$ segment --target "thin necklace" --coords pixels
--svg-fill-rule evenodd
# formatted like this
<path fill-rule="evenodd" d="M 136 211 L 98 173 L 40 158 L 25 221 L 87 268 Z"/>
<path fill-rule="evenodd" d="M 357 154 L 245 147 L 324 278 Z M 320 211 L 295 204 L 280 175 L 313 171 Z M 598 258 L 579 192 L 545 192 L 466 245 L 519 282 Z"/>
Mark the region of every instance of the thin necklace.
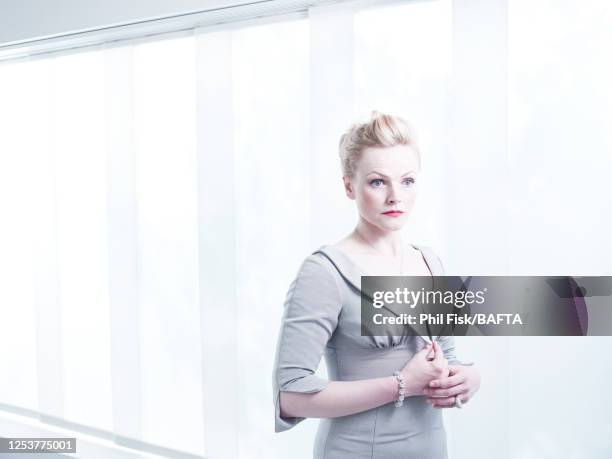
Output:
<path fill-rule="evenodd" d="M 400 247 L 401 254 L 400 259 L 400 271 L 399 276 L 402 276 L 404 271 L 404 249 L 402 244 Z M 377 249 L 362 236 L 359 232 L 355 231 L 358 236 L 367 244 L 374 249 L 375 252 L 378 252 L 378 249 Z"/>

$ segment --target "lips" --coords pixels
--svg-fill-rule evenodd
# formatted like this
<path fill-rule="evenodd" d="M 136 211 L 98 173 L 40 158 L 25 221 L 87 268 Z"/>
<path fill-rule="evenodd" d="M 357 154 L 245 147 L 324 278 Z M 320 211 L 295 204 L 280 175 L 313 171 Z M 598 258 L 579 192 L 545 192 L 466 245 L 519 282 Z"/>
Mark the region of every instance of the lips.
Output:
<path fill-rule="evenodd" d="M 392 210 L 390 211 L 385 212 L 382 214 L 392 217 L 398 217 L 404 214 L 402 213 L 404 212 L 396 210 Z"/>

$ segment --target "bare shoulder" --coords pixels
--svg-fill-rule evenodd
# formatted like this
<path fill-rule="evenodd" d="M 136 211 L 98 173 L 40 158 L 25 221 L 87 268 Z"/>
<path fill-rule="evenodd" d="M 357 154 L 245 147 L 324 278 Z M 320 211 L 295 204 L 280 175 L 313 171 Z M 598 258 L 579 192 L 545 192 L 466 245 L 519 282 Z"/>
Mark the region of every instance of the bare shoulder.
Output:
<path fill-rule="evenodd" d="M 349 235 L 346 236 L 337 242 L 330 244 L 330 245 L 337 248 L 344 248 L 346 247 L 354 244 L 354 239 Z"/>
<path fill-rule="evenodd" d="M 359 247 L 352 238 L 348 236 L 336 242 L 337 243 L 329 244 L 333 247 L 342 251 L 346 253 L 353 253 L 359 251 Z"/>

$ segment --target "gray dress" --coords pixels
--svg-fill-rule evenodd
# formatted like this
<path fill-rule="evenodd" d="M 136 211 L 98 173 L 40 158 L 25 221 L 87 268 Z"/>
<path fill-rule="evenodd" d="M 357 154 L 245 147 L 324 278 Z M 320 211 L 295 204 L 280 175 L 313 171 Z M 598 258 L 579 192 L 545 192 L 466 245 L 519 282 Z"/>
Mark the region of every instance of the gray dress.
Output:
<path fill-rule="evenodd" d="M 360 269 L 340 250 L 332 246 L 323 246 L 305 259 L 287 294 L 276 350 L 273 377 L 273 392 L 275 411 L 275 432 L 287 431 L 305 419 L 280 417 L 279 391 L 310 393 L 322 391 L 331 380 L 348 381 L 391 376 L 395 370 L 399 370 L 431 340 L 426 336 L 397 336 L 375 337 L 361 336 L 360 316 Z M 428 405 L 424 396 L 406 397 L 402 407 L 396 408 L 392 403 L 351 415 L 320 420 L 315 441 L 313 455 L 314 459 L 378 458 L 383 459 L 402 458 L 447 459 L 446 437 L 441 410 Z M 413 246 L 421 252 L 432 275 L 444 275 L 443 268 L 438 257 L 427 247 Z M 449 363 L 460 364 L 454 353 L 454 337 L 438 337 L 438 341 Z M 314 374 L 324 354 L 330 379 L 322 378 Z"/>

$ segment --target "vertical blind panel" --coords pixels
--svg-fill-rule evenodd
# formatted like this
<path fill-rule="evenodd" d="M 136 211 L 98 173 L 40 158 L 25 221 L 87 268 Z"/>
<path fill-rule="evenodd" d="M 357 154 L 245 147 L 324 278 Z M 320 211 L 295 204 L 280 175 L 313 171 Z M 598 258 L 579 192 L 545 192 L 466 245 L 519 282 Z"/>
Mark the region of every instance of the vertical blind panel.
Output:
<path fill-rule="evenodd" d="M 55 167 L 55 144 L 53 96 L 53 62 L 49 60 L 32 62 L 30 71 L 38 80 L 29 93 L 34 97 L 30 107 L 29 123 L 23 123 L 38 134 L 26 137 L 34 144 L 29 145 L 30 152 L 36 159 L 36 166 L 31 168 L 32 192 L 35 197 L 32 203 L 32 237 L 34 281 L 33 287 L 36 316 L 36 352 L 38 399 L 38 411 L 43 414 L 63 418 L 64 414 L 63 366 L 62 347 L 61 306 L 59 292 L 59 276 L 57 202 Z"/>
<path fill-rule="evenodd" d="M 195 49 L 193 36 L 138 45 L 134 49 L 135 126 L 140 282 L 142 396 L 143 440 L 201 455 L 203 445 L 203 426 L 201 394 L 201 365 L 197 278 L 197 195 L 195 149 Z"/>
<path fill-rule="evenodd" d="M 111 350 L 114 432 L 120 437 L 141 438 L 141 376 L 140 353 L 141 334 L 138 295 L 138 264 L 136 178 L 134 138 L 133 69 L 133 45 L 105 49 L 104 54 L 105 65 L 106 123 L 107 134 L 106 149 L 108 169 L 109 273 L 109 311 L 111 323 Z"/>
<path fill-rule="evenodd" d="M 233 33 L 233 80 L 235 121 L 236 193 L 237 301 L 238 308 L 236 329 L 241 370 L 249 378 L 239 378 L 238 390 L 242 414 L 239 419 L 241 458 L 271 458 L 284 439 L 274 435 L 270 386 L 275 342 L 286 291 L 304 256 L 308 253 L 309 217 L 309 187 L 304 170 L 308 171 L 309 119 L 309 29 L 306 19 L 247 28 Z M 295 442 L 293 452 L 288 448 L 280 457 L 295 456 Z M 311 450 L 310 445 L 303 445 L 305 453 Z"/>
<path fill-rule="evenodd" d="M 587 7 L 569 2 L 537 2 L 533 4 L 521 0 L 509 2 L 509 149 L 513 182 L 511 204 L 511 215 L 513 243 L 512 268 L 522 274 L 552 274 L 603 275 L 612 273 L 612 247 L 609 236 L 612 231 L 612 202 L 609 198 L 609 181 L 612 174 L 612 63 L 612 5 L 604 1 L 591 1 Z"/>
<path fill-rule="evenodd" d="M 237 355 L 236 258 L 236 214 L 240 205 L 236 200 L 234 140 L 235 132 L 232 85 L 232 32 L 225 30 L 212 33 L 196 33 L 197 88 L 197 135 L 198 213 L 199 241 L 199 290 L 203 381 L 202 388 L 203 395 L 205 456 L 226 459 L 237 457 L 239 441 L 238 428 L 239 418 L 243 413 L 238 403 L 238 382 L 241 369 Z"/>
<path fill-rule="evenodd" d="M 410 232 L 409 239 L 431 245 L 442 255 L 446 237 L 443 217 L 444 197 L 447 192 L 445 174 L 448 161 L 448 124 L 449 90 L 452 62 L 452 0 L 438 0 L 425 2 L 408 2 L 404 4 L 360 11 L 355 14 L 354 30 L 355 36 L 355 64 L 354 68 L 356 112 L 368 116 L 373 109 L 398 115 L 406 119 L 414 128 L 421 153 L 422 167 L 418 185 L 419 195 L 405 230 Z"/>
<path fill-rule="evenodd" d="M 108 295 L 106 174 L 103 60 L 100 51 L 83 54 L 58 57 L 54 61 L 54 111 L 58 223 L 58 239 L 60 294 L 62 310 L 62 327 L 65 403 L 65 419 L 108 430 L 112 428 L 111 409 Z"/>
<path fill-rule="evenodd" d="M 513 178 L 510 203 L 511 274 L 555 275 L 612 275 L 612 247 L 609 236 L 612 232 L 612 202 L 609 198 L 609 182 L 612 175 L 612 64 L 609 57 L 612 53 L 612 5 L 604 1 L 590 1 L 588 5 L 571 2 L 533 2 L 514 0 L 508 3 L 509 38 L 508 73 L 510 170 Z M 518 339 L 512 347 L 512 355 L 519 364 L 515 366 L 511 408 L 508 412 L 508 436 L 521 441 L 512 442 L 508 451 L 512 457 L 562 456 L 567 457 L 605 457 L 612 449 L 609 409 L 612 403 L 609 387 L 612 371 L 609 362 L 610 337 L 590 337 L 586 340 L 567 337 L 543 338 Z M 560 413 L 554 401 L 565 399 L 560 417 L 549 413 Z M 577 387 L 581 396 L 567 397 Z M 524 415 L 537 412 L 537 416 Z"/>
<path fill-rule="evenodd" d="M 333 5 L 332 6 L 314 7 L 309 9 L 310 57 L 310 149 L 309 153 L 310 165 L 308 170 L 310 194 L 310 218 L 312 222 L 310 240 L 311 247 L 317 248 L 322 245 L 336 242 L 345 236 L 355 222 L 355 215 L 354 201 L 347 199 L 343 190 L 343 186 L 338 147 L 340 137 L 354 119 L 354 90 L 353 67 L 354 57 L 353 10 Z"/>
<path fill-rule="evenodd" d="M 0 312 L 0 358 L 3 376 L 0 380 L 0 402 L 32 409 L 38 409 L 37 387 L 35 317 L 33 286 L 34 277 L 33 248 L 31 241 L 35 233 L 36 213 L 28 211 L 39 205 L 36 186 L 36 173 L 40 166 L 39 152 L 44 155 L 42 140 L 48 132 L 47 125 L 48 114 L 46 100 L 44 63 L 21 63 L 0 66 L 0 123 L 2 130 L 0 137 L 0 207 L 2 214 L 2 224 L 0 228 Z M 31 129 L 35 130 L 40 135 L 31 136 Z"/>
<path fill-rule="evenodd" d="M 507 253 L 505 236 L 507 232 L 505 202 L 509 189 L 506 185 L 507 171 L 507 155 L 506 138 L 507 122 L 506 83 L 507 19 L 505 13 L 507 6 L 506 0 L 475 2 L 468 0 L 452 0 L 452 68 L 451 103 L 448 110 L 450 123 L 449 136 L 450 141 L 447 167 L 449 191 L 446 195 L 443 211 L 449 218 L 445 228 L 448 240 L 447 274 L 503 275 Z M 487 381 L 474 399 L 472 422 L 466 422 L 463 413 L 445 413 L 449 422 L 449 449 L 461 457 L 488 457 L 492 451 L 507 450 L 511 440 L 507 435 L 509 420 L 505 415 L 512 402 L 510 397 L 499 394 L 513 394 L 512 370 L 509 365 L 509 337 L 489 337 L 484 341 L 478 338 L 458 337 L 457 349 L 463 360 L 476 362 Z M 477 442 L 467 440 L 474 429 L 489 432 Z M 489 419 L 496 418 L 497 429 L 490 429 Z"/>
<path fill-rule="evenodd" d="M 448 235 L 449 241 L 448 274 L 459 272 L 474 275 L 502 275 L 507 274 L 508 236 L 507 201 L 510 188 L 507 154 L 507 0 L 493 0 L 476 4 L 468 0 L 454 0 L 453 5 L 453 62 L 452 103 L 449 108 L 451 140 L 448 168 L 453 172 L 447 177 L 452 193 L 448 194 L 446 212 L 449 216 Z"/>

